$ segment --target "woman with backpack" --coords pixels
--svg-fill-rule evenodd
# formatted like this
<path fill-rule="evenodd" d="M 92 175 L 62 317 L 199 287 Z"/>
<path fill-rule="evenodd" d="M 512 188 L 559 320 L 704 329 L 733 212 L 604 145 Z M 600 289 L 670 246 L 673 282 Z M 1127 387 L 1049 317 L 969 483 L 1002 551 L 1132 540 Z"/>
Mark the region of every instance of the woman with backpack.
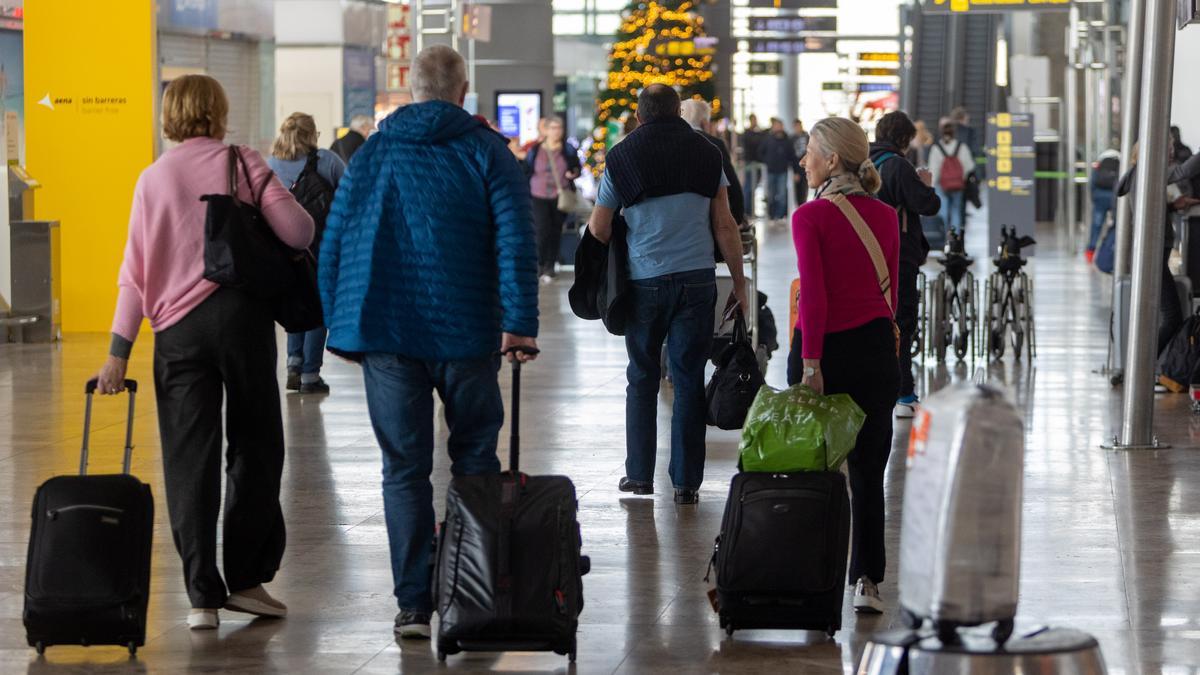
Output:
<path fill-rule="evenodd" d="M 956 124 L 950 117 L 944 117 L 939 121 L 940 137 L 930 148 L 928 155 L 928 168 L 932 175 L 932 183 L 941 201 L 942 206 L 940 214 L 948 229 L 961 234 L 963 229 L 964 198 L 968 175 L 973 172 L 975 161 L 967 142 L 956 138 Z"/>
<path fill-rule="evenodd" d="M 273 144 L 268 164 L 282 183 L 287 187 L 314 220 L 316 232 L 310 251 L 317 257 L 333 197 L 345 169 L 344 161 L 332 151 L 318 148 L 319 133 L 312 115 L 297 112 L 290 115 L 281 126 L 279 135 Z M 304 333 L 289 333 L 287 340 L 287 390 L 305 394 L 329 394 L 330 388 L 320 376 L 327 333 L 326 327 L 321 326 Z"/>
<path fill-rule="evenodd" d="M 563 226 L 577 199 L 574 180 L 580 176 L 581 164 L 577 154 L 564 141 L 564 129 L 562 119 L 553 116 L 546 123 L 545 137 L 529 149 L 525 157 L 526 173 L 529 177 L 533 216 L 537 245 L 539 277 L 543 284 L 551 283 L 556 275 L 556 265 L 560 252 Z"/>

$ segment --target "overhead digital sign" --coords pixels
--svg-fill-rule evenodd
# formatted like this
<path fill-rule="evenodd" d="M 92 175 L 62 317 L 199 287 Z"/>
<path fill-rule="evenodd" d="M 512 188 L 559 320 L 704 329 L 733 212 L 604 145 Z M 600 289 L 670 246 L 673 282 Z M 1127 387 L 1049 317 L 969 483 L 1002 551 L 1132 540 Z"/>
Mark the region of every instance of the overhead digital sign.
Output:
<path fill-rule="evenodd" d="M 837 16 L 807 17 L 774 17 L 754 16 L 749 19 L 750 30 L 756 32 L 795 33 L 812 32 L 837 32 Z"/>
<path fill-rule="evenodd" d="M 802 37 L 798 38 L 757 38 L 748 40 L 750 53 L 799 54 L 804 53 L 831 53 L 836 51 L 836 39 L 829 37 Z"/>
<path fill-rule="evenodd" d="M 837 9 L 837 0 L 749 0 L 748 6 L 752 8 L 798 9 Z"/>
<path fill-rule="evenodd" d="M 924 0 L 922 6 L 924 11 L 928 13 L 991 13 L 1028 10 L 1040 11 L 1053 10 L 1068 10 L 1072 0 Z"/>

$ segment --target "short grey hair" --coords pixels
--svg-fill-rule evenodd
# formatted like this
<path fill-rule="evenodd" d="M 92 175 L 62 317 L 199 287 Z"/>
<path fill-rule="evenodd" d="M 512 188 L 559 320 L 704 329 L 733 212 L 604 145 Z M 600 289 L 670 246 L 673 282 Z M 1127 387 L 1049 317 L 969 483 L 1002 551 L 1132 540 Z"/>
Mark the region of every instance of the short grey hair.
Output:
<path fill-rule="evenodd" d="M 682 102 L 681 107 L 681 117 L 691 126 L 697 130 L 704 130 L 705 125 L 711 118 L 711 105 L 702 99 L 689 99 Z"/>
<path fill-rule="evenodd" d="M 365 114 L 359 114 L 353 116 L 350 121 L 349 126 L 350 129 L 361 132 L 372 130 L 375 126 L 375 121 L 373 117 Z"/>
<path fill-rule="evenodd" d="M 418 102 L 437 100 L 458 104 L 464 85 L 467 81 L 466 65 L 462 56 L 448 45 L 435 45 L 423 49 L 415 58 L 411 67 L 412 92 L 414 100 Z"/>

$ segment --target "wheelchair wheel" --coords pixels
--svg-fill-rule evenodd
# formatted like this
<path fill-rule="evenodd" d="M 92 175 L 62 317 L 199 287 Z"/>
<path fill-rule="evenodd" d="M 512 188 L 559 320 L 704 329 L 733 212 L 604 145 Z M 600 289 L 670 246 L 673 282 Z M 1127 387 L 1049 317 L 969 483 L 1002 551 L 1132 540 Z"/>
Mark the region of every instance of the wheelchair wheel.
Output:
<path fill-rule="evenodd" d="M 943 273 L 938 275 L 933 284 L 930 295 L 931 303 L 931 332 L 930 337 L 932 352 L 937 362 L 943 362 L 945 359 L 948 341 L 948 310 L 946 294 L 946 277 Z"/>
<path fill-rule="evenodd" d="M 1020 360 L 1024 353 L 1028 320 L 1028 306 L 1024 284 L 1018 279 L 1018 287 L 1013 290 L 1013 320 L 1011 330 L 1011 341 L 1015 359 Z"/>
<path fill-rule="evenodd" d="M 966 358 L 969 350 L 971 333 L 973 329 L 972 317 L 973 313 L 973 295 L 972 286 L 973 282 L 968 274 L 962 279 L 956 292 L 957 301 L 956 322 L 954 341 L 955 354 L 959 362 Z"/>
<path fill-rule="evenodd" d="M 1006 349 L 1005 340 L 1006 325 L 1003 280 L 999 275 L 994 275 L 989 282 L 988 305 L 988 322 L 987 326 L 988 352 L 994 361 L 1002 358 Z"/>

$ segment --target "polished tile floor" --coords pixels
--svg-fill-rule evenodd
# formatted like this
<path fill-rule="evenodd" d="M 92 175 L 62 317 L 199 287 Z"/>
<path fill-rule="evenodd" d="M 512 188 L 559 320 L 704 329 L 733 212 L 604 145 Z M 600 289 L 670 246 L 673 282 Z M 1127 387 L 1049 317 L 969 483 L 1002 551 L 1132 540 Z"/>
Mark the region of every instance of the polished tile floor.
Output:
<path fill-rule="evenodd" d="M 0 345 L 0 673 L 419 673 L 440 670 L 428 643 L 397 644 L 390 631 L 394 608 L 379 485 L 379 456 L 368 422 L 358 368 L 334 360 L 325 371 L 334 393 L 326 398 L 287 396 L 284 403 L 288 450 L 283 497 L 289 528 L 289 549 L 272 590 L 290 605 L 290 619 L 252 622 L 227 612 L 217 633 L 190 633 L 182 622 L 188 606 L 161 499 L 157 513 L 148 644 L 133 661 L 121 649 L 57 647 L 40 659 L 26 646 L 21 614 L 30 500 L 37 484 L 54 474 L 75 471 L 83 407 L 82 384 L 99 364 L 107 342 L 103 336 L 71 335 L 61 346 Z M 1115 425 L 1118 398 L 1094 370 L 1104 361 L 1107 330 L 1106 280 L 1067 254 L 1048 230 L 1031 270 L 1038 283 L 1037 316 L 1040 352 L 1034 364 L 962 364 L 925 369 L 922 386 L 932 389 L 954 379 L 984 377 L 1010 388 L 1028 420 L 1020 630 L 1049 622 L 1088 630 L 1099 638 L 1111 673 L 1200 673 L 1200 423 L 1181 396 L 1159 397 L 1157 433 L 1175 449 L 1154 452 L 1108 452 L 1099 447 Z M 832 643 L 822 635 L 750 630 L 726 640 L 705 598 L 705 571 L 735 462 L 736 434 L 710 432 L 707 474 L 699 506 L 677 508 L 664 490 L 652 498 L 628 498 L 615 489 L 623 470 L 624 351 L 621 341 L 570 315 L 562 280 L 542 291 L 544 357 L 525 371 L 523 468 L 531 473 L 566 472 L 578 485 L 585 551 L 593 560 L 580 632 L 579 673 L 851 672 L 870 633 L 896 624 L 894 576 L 881 587 L 891 610 L 877 618 L 845 617 L 845 628 Z M 788 232 L 776 229 L 763 231 L 762 285 L 782 326 L 787 323 L 786 290 L 795 268 Z M 566 671 L 566 658 L 539 654 L 475 654 L 453 657 L 446 668 L 462 672 Z M 148 385 L 137 409 L 135 472 L 163 494 L 153 398 Z M 92 466 L 101 471 L 117 466 L 124 414 L 120 402 L 105 400 L 98 406 Z M 897 422 L 895 451 L 888 476 L 889 546 L 895 571 L 907 425 Z M 131 376 L 151 383 L 149 338 L 136 347 Z M 785 355 L 781 351 L 770 366 L 769 382 L 782 385 Z M 449 473 L 441 450 L 435 471 L 439 502 Z M 661 406 L 660 436 L 666 445 L 669 388 Z M 660 451 L 659 485 L 667 486 L 665 453 Z"/>

